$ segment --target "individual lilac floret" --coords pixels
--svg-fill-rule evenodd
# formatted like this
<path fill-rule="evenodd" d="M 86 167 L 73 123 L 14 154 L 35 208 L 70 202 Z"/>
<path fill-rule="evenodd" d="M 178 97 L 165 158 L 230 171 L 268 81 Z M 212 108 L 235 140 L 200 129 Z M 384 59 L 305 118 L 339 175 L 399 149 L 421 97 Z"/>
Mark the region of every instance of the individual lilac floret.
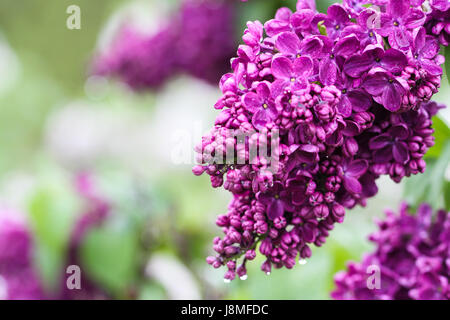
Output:
<path fill-rule="evenodd" d="M 410 0 L 390 0 L 387 5 L 386 13 L 382 13 L 380 20 L 381 25 L 379 32 L 381 35 L 389 38 L 389 42 L 393 47 L 400 48 L 407 48 L 411 42 L 409 32 L 423 25 L 426 17 L 424 12 L 417 8 L 412 8 Z"/>
<path fill-rule="evenodd" d="M 331 294 L 334 299 L 358 300 L 450 300 L 450 212 L 441 209 L 434 214 L 430 204 L 421 204 L 416 213 L 412 214 L 410 209 L 405 203 L 401 205 L 399 214 L 387 210 L 385 220 L 378 222 L 379 231 L 372 234 L 369 239 L 375 244 L 375 251 L 364 256 L 361 263 L 352 262 L 348 264 L 348 269 L 335 275 L 336 288 Z"/>
<path fill-rule="evenodd" d="M 425 31 L 425 14 L 419 1 L 380 0 L 367 3 L 363 1 L 346 1 L 345 5 L 333 4 L 326 14 L 318 13 L 310 1 L 299 1 L 296 13 L 287 8 L 280 8 L 273 19 L 263 24 L 257 21 L 248 23 L 236 57 L 231 62 L 232 72 L 223 76 L 219 84 L 223 94 L 214 107 L 220 111 L 211 130 L 196 147 L 198 165 L 193 168 L 194 175 L 209 174 L 213 188 L 222 187 L 232 193 L 233 199 L 226 213 L 220 216 L 215 223 L 224 231 L 224 238 L 215 238 L 213 249 L 217 253 L 206 260 L 215 268 L 226 266 L 225 280 L 246 277 L 246 263 L 254 258 L 257 251 L 266 257 L 261 268 L 266 274 L 277 268 L 294 268 L 296 258 L 303 262 L 311 256 L 311 245 L 322 246 L 335 224 L 344 222 L 346 210 L 364 204 L 379 191 L 375 182 L 383 174 L 398 183 L 405 177 L 425 172 L 426 164 L 423 158 L 428 149 L 434 144 L 432 118 L 442 106 L 429 101 L 440 87 L 443 58 L 439 53 L 436 36 Z M 366 8 L 366 4 L 378 5 L 382 11 Z"/>

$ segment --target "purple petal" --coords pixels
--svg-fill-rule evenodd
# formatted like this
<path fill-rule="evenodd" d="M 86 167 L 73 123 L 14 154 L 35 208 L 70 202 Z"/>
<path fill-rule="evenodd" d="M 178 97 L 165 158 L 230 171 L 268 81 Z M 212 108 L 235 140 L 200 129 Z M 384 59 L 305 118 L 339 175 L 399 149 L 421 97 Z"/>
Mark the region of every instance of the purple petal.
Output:
<path fill-rule="evenodd" d="M 260 192 L 258 192 L 256 198 L 257 196 L 258 201 L 262 203 L 263 205 L 268 206 L 270 205 L 274 198 L 273 195 L 273 193 L 269 192 L 264 192 L 266 193 Z"/>
<path fill-rule="evenodd" d="M 296 151 L 296 155 L 297 159 L 303 163 L 313 163 L 317 157 L 317 153 L 319 152 L 319 148 L 317 146 L 308 144 L 307 145 L 303 145 L 299 147 L 300 148 Z"/>
<path fill-rule="evenodd" d="M 278 115 L 278 111 L 275 106 L 275 104 L 269 103 L 267 108 L 265 110 L 267 117 L 272 121 L 276 119 Z"/>
<path fill-rule="evenodd" d="M 293 67 L 294 73 L 297 77 L 302 76 L 306 78 L 306 79 L 312 74 L 313 70 L 313 62 L 311 58 L 307 57 L 301 57 L 297 59 L 295 59 Z"/>
<path fill-rule="evenodd" d="M 368 197 L 372 197 L 378 193 L 378 188 L 375 182 L 375 181 L 374 177 L 370 174 L 364 174 L 359 180 L 361 183 L 363 187 L 363 192 L 364 196 Z"/>
<path fill-rule="evenodd" d="M 315 0 L 298 0 L 296 7 L 297 11 L 299 11 L 303 9 L 309 9 L 315 11 L 316 11 L 316 5 Z"/>
<path fill-rule="evenodd" d="M 267 210 L 267 212 L 269 219 L 273 220 L 283 215 L 284 211 L 284 207 L 282 201 L 278 199 L 272 201 Z"/>
<path fill-rule="evenodd" d="M 290 26 L 288 21 L 284 21 L 275 19 L 271 19 L 273 20 L 270 20 L 264 24 L 264 29 L 269 37 L 272 37 L 282 32 L 289 31 L 290 31 Z"/>
<path fill-rule="evenodd" d="M 345 176 L 343 180 L 345 189 L 351 193 L 356 194 L 360 194 L 362 191 L 362 187 L 360 183 L 357 178 Z"/>
<path fill-rule="evenodd" d="M 423 25 L 425 21 L 426 17 L 424 12 L 422 10 L 416 9 L 410 9 L 405 22 L 405 26 L 409 29 L 414 29 Z"/>
<path fill-rule="evenodd" d="M 391 16 L 393 18 L 400 18 L 402 17 L 408 12 L 410 4 L 409 0 L 390 0 L 388 6 L 388 12 Z"/>
<path fill-rule="evenodd" d="M 356 36 L 349 36 L 339 40 L 334 49 L 335 55 L 340 56 L 347 57 L 353 54 L 358 51 L 360 47 L 360 43 Z"/>
<path fill-rule="evenodd" d="M 353 110 L 357 112 L 361 112 L 365 111 L 369 109 L 372 103 L 371 97 L 361 90 L 352 90 L 347 93 L 347 96 L 351 104 Z"/>
<path fill-rule="evenodd" d="M 311 26 L 312 21 L 315 15 L 315 14 L 312 10 L 304 9 L 305 10 L 300 10 L 293 14 L 290 19 L 290 22 L 292 26 L 295 30 L 300 29 L 300 30 L 309 29 Z"/>
<path fill-rule="evenodd" d="M 339 23 L 346 23 L 350 21 L 349 15 L 343 7 L 339 4 L 334 4 L 328 8 L 327 13 L 328 17 L 338 22 Z"/>
<path fill-rule="evenodd" d="M 252 119 L 252 123 L 255 128 L 259 130 L 265 127 L 267 123 L 271 122 L 272 120 L 269 115 L 267 111 L 261 108 L 253 115 Z"/>
<path fill-rule="evenodd" d="M 427 59 L 434 59 L 439 52 L 440 48 L 438 40 L 432 37 L 427 37 L 424 45 L 422 48 L 421 53 L 422 57 L 426 58 Z"/>
<path fill-rule="evenodd" d="M 443 71 L 441 67 L 437 65 L 433 62 L 431 60 L 427 60 L 423 59 L 425 60 L 421 60 L 421 66 L 431 75 L 435 76 L 442 75 Z"/>
<path fill-rule="evenodd" d="M 379 95 L 383 93 L 388 84 L 388 82 L 387 75 L 381 72 L 378 72 L 371 76 L 370 76 L 364 81 L 363 86 L 366 91 L 370 94 L 375 95 Z"/>
<path fill-rule="evenodd" d="M 344 136 L 353 137 L 360 133 L 360 128 L 358 124 L 354 121 L 350 120 L 348 120 L 347 119 L 345 128 L 343 131 Z"/>
<path fill-rule="evenodd" d="M 403 91 L 401 86 L 399 85 L 395 85 L 391 84 L 391 85 L 386 86 L 384 91 L 383 91 L 381 99 L 382 99 L 382 103 L 385 108 L 390 111 L 395 112 L 399 110 L 401 106 L 403 95 Z"/>
<path fill-rule="evenodd" d="M 337 77 L 337 67 L 334 61 L 328 58 L 324 58 L 320 63 L 319 68 L 319 77 L 322 84 L 327 85 L 331 85 L 335 83 L 336 83 Z"/>
<path fill-rule="evenodd" d="M 404 53 L 396 49 L 391 48 L 391 49 L 386 50 L 386 51 L 383 57 L 380 62 L 381 67 L 390 72 L 395 73 L 403 71 L 406 66 L 408 62 L 407 58 Z"/>
<path fill-rule="evenodd" d="M 381 13 L 380 16 L 380 28 L 377 30 L 380 35 L 384 37 L 388 36 L 391 32 L 393 24 L 392 18 L 389 14 L 385 13 Z"/>
<path fill-rule="evenodd" d="M 421 27 L 417 33 L 414 39 L 414 47 L 417 52 L 421 52 L 423 47 L 424 47 L 425 43 L 426 32 L 425 28 Z"/>
<path fill-rule="evenodd" d="M 432 0 L 431 3 L 431 7 L 438 10 L 442 11 L 446 11 L 449 8 L 450 4 L 448 1 L 449 0 Z"/>
<path fill-rule="evenodd" d="M 278 9 L 275 15 L 275 18 L 278 20 L 286 21 L 288 22 L 292 14 L 292 12 L 289 8 L 285 7 L 281 7 L 283 8 Z"/>
<path fill-rule="evenodd" d="M 348 176 L 355 177 L 357 178 L 361 176 L 367 171 L 368 167 L 368 163 L 366 160 L 360 159 L 361 160 L 356 160 L 351 162 L 346 170 L 345 175 Z"/>
<path fill-rule="evenodd" d="M 295 34 L 291 32 L 285 32 L 280 35 L 279 36 L 276 41 L 276 46 L 280 52 L 286 54 L 295 55 L 299 52 L 300 46 L 300 42 L 299 37 Z"/>
<path fill-rule="evenodd" d="M 392 151 L 393 156 L 396 162 L 403 164 L 404 164 L 409 161 L 409 154 L 407 145 L 403 142 L 396 142 L 398 143 L 394 144 Z"/>
<path fill-rule="evenodd" d="M 281 79 L 278 79 L 274 81 L 271 87 L 272 95 L 273 97 L 277 97 L 281 95 L 285 89 L 289 84 L 289 81 Z"/>
<path fill-rule="evenodd" d="M 400 27 L 398 28 L 394 28 L 393 31 L 393 36 L 394 44 L 400 48 L 405 48 L 409 46 L 410 46 L 409 38 L 405 29 Z"/>
<path fill-rule="evenodd" d="M 393 138 L 395 138 L 399 140 L 405 140 L 408 138 L 409 134 L 408 128 L 404 125 L 403 124 L 401 125 L 396 125 L 389 129 L 388 134 Z"/>
<path fill-rule="evenodd" d="M 243 96 L 243 104 L 246 110 L 253 113 L 260 109 L 263 103 L 263 101 L 260 97 L 260 96 L 255 93 L 251 92 L 249 92 Z"/>
<path fill-rule="evenodd" d="M 389 145 L 384 148 L 376 150 L 374 153 L 374 162 L 377 163 L 386 163 L 392 160 L 393 155 L 392 154 L 392 146 Z"/>
<path fill-rule="evenodd" d="M 345 73 L 354 78 L 360 77 L 363 73 L 367 71 L 373 66 L 374 62 L 374 60 L 370 59 L 366 55 L 362 54 L 364 55 L 359 55 L 353 56 L 346 60 L 343 67 Z"/>
<path fill-rule="evenodd" d="M 263 101 L 261 100 L 268 99 L 271 95 L 271 91 L 268 83 L 266 82 L 261 82 L 257 85 L 256 90 L 256 92 L 259 96 L 262 104 Z"/>
<path fill-rule="evenodd" d="M 337 107 L 340 114 L 342 114 L 343 117 L 349 117 L 352 113 L 352 105 L 348 96 L 347 95 L 343 95 L 340 100 Z"/>
<path fill-rule="evenodd" d="M 302 54 L 309 55 L 312 57 L 317 57 L 321 52 L 323 48 L 323 43 L 320 39 L 316 38 L 314 38 L 304 39 L 301 45 Z"/>
<path fill-rule="evenodd" d="M 380 135 L 370 139 L 369 143 L 369 147 L 371 150 L 375 150 L 384 148 L 389 145 L 392 141 L 392 136 L 391 138 L 390 134 L 385 133 L 385 134 Z"/>
<path fill-rule="evenodd" d="M 277 78 L 286 80 L 290 80 L 293 72 L 293 67 L 291 62 L 288 58 L 284 57 L 278 57 L 273 60 L 271 70 L 272 70 L 272 74 Z"/>

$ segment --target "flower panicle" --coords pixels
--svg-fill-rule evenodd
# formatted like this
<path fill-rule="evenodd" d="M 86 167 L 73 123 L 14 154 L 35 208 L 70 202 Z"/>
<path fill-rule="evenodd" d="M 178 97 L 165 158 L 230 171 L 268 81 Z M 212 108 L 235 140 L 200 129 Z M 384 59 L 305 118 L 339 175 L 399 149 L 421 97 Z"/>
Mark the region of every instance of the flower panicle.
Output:
<path fill-rule="evenodd" d="M 258 21 L 248 22 L 235 58 L 231 62 L 232 72 L 223 76 L 219 84 L 223 94 L 214 107 L 220 111 L 213 127 L 196 148 L 198 164 L 192 169 L 195 175 L 209 174 L 213 188 L 222 187 L 234 194 L 227 212 L 216 220 L 226 236 L 214 240 L 215 255 L 206 260 L 214 267 L 227 266 L 226 281 L 233 280 L 237 276 L 245 278 L 246 265 L 258 251 L 267 258 L 261 268 L 268 274 L 272 268 L 292 268 L 298 258 L 303 263 L 311 254 L 311 245 L 322 246 L 336 222 L 342 224 L 347 209 L 362 205 L 377 193 L 376 179 L 385 174 L 398 183 L 405 177 L 424 172 L 426 166 L 423 156 L 434 143 L 432 118 L 443 106 L 430 100 L 439 89 L 444 59 L 439 53 L 440 33 L 431 32 L 426 23 L 435 9 L 425 10 L 413 0 L 366 1 L 352 0 L 330 6 L 326 14 L 318 13 L 313 1 L 299 0 L 295 13 L 287 8 L 280 8 L 273 19 L 263 24 Z M 266 152 L 262 155 L 249 150 L 263 148 Z"/>

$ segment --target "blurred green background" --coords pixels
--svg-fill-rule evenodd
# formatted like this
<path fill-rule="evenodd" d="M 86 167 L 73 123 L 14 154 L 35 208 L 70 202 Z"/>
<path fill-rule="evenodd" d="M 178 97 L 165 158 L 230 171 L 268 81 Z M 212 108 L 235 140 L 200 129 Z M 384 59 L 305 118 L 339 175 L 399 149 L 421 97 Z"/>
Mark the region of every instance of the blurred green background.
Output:
<path fill-rule="evenodd" d="M 334 273 L 344 268 L 347 260 L 358 260 L 371 246 L 366 237 L 374 229 L 373 218 L 382 216 L 384 207 L 397 208 L 404 194 L 412 203 L 425 198 L 438 206 L 442 201 L 442 193 L 448 183 L 445 178 L 449 158 L 442 157 L 449 138 L 448 111 L 442 113 L 437 125 L 438 145 L 429 158 L 430 168 L 425 175 L 397 184 L 385 178 L 379 181 L 379 194 L 368 202 L 367 208 L 357 208 L 348 213 L 344 224 L 337 226 L 324 248 L 316 248 L 307 265 L 298 265 L 292 270 L 275 270 L 269 277 L 259 271 L 260 261 L 249 264 L 249 279 L 225 284 L 222 279 L 224 269 L 214 270 L 205 263 L 205 257 L 211 253 L 212 238 L 222 233 L 214 224 L 216 215 L 225 212 L 229 197 L 225 191 L 211 189 L 208 177 L 195 178 L 187 165 L 170 164 L 168 150 L 171 130 L 180 129 L 192 130 L 192 123 L 198 120 L 207 125 L 212 122 L 216 113 L 212 106 L 220 95 L 218 88 L 184 76 L 173 80 L 159 92 L 135 94 L 119 83 L 111 81 L 97 82 L 88 80 L 88 66 L 103 30 L 109 19 L 131 1 L 121 0 L 1 0 L 0 6 L 0 200 L 2 205 L 14 207 L 28 213 L 36 240 L 36 259 L 40 273 L 50 291 L 55 285 L 56 274 L 61 273 L 70 229 L 80 209 L 71 184 L 74 175 L 81 170 L 93 171 L 99 182 L 99 187 L 114 206 L 114 221 L 88 235 L 82 247 L 82 258 L 86 271 L 115 298 L 129 298 L 128 289 L 133 288 L 133 297 L 145 299 L 188 298 L 277 299 L 328 299 Z M 294 8 L 295 1 L 258 0 L 238 5 L 241 25 L 236 28 L 241 33 L 247 20 L 268 20 L 282 3 Z M 66 25 L 66 8 L 73 3 L 81 7 L 82 30 L 67 30 Z M 445 103 L 450 97 L 448 82 L 444 80 L 443 87 L 435 99 Z M 325 9 L 332 1 L 319 1 L 319 9 Z"/>

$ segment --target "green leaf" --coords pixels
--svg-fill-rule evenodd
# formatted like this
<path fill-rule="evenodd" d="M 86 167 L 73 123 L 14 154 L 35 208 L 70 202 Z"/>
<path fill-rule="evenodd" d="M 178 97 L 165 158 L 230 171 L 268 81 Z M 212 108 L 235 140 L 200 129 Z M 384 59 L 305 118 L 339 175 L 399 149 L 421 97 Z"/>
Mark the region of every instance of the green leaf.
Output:
<path fill-rule="evenodd" d="M 445 172 L 450 162 L 450 141 L 448 141 L 445 146 L 444 150 L 440 156 L 437 160 L 435 165 L 431 173 L 429 184 L 427 191 L 426 201 L 436 209 L 440 208 L 440 199 L 443 193 L 444 184 L 445 180 Z"/>
<path fill-rule="evenodd" d="M 446 181 L 444 185 L 444 198 L 445 210 L 450 211 L 450 181 Z"/>
<path fill-rule="evenodd" d="M 445 172 L 450 160 L 450 140 L 445 145 L 439 158 L 427 160 L 427 168 L 425 173 L 416 175 L 405 180 L 404 196 L 405 200 L 415 209 L 418 205 L 423 202 L 428 202 L 433 208 L 438 209 L 442 207 L 441 199 L 444 193 L 445 181 Z"/>
<path fill-rule="evenodd" d="M 111 220 L 108 224 L 98 229 L 93 230 L 88 233 L 81 247 L 81 259 L 83 268 L 82 272 L 86 272 L 89 276 L 120 298 L 129 286 L 136 280 L 138 267 L 138 248 L 139 242 L 138 234 L 132 224 L 122 217 L 115 217 L 116 219 Z"/>
<path fill-rule="evenodd" d="M 63 271 L 63 267 L 66 257 L 66 252 L 71 230 L 78 208 L 78 201 L 72 193 L 65 191 L 71 188 L 67 186 L 48 185 L 38 190 L 32 198 L 29 206 L 30 218 L 30 222 L 35 238 L 37 264 L 45 285 L 49 290 L 56 289 L 59 280 L 59 276 Z"/>
<path fill-rule="evenodd" d="M 425 201 L 425 199 L 430 179 L 431 174 L 429 173 L 433 170 L 434 164 L 434 160 L 428 160 L 427 163 L 427 168 L 425 173 L 412 176 L 406 179 L 404 183 L 404 194 L 403 199 L 413 208 L 417 208 L 419 204 Z"/>
<path fill-rule="evenodd" d="M 450 140 L 450 129 L 444 121 L 437 116 L 433 117 L 433 124 L 432 126 L 435 131 L 434 134 L 435 139 L 435 143 L 433 147 L 426 153 L 425 158 L 429 159 L 430 158 L 439 158 L 441 154 L 445 144 Z"/>

